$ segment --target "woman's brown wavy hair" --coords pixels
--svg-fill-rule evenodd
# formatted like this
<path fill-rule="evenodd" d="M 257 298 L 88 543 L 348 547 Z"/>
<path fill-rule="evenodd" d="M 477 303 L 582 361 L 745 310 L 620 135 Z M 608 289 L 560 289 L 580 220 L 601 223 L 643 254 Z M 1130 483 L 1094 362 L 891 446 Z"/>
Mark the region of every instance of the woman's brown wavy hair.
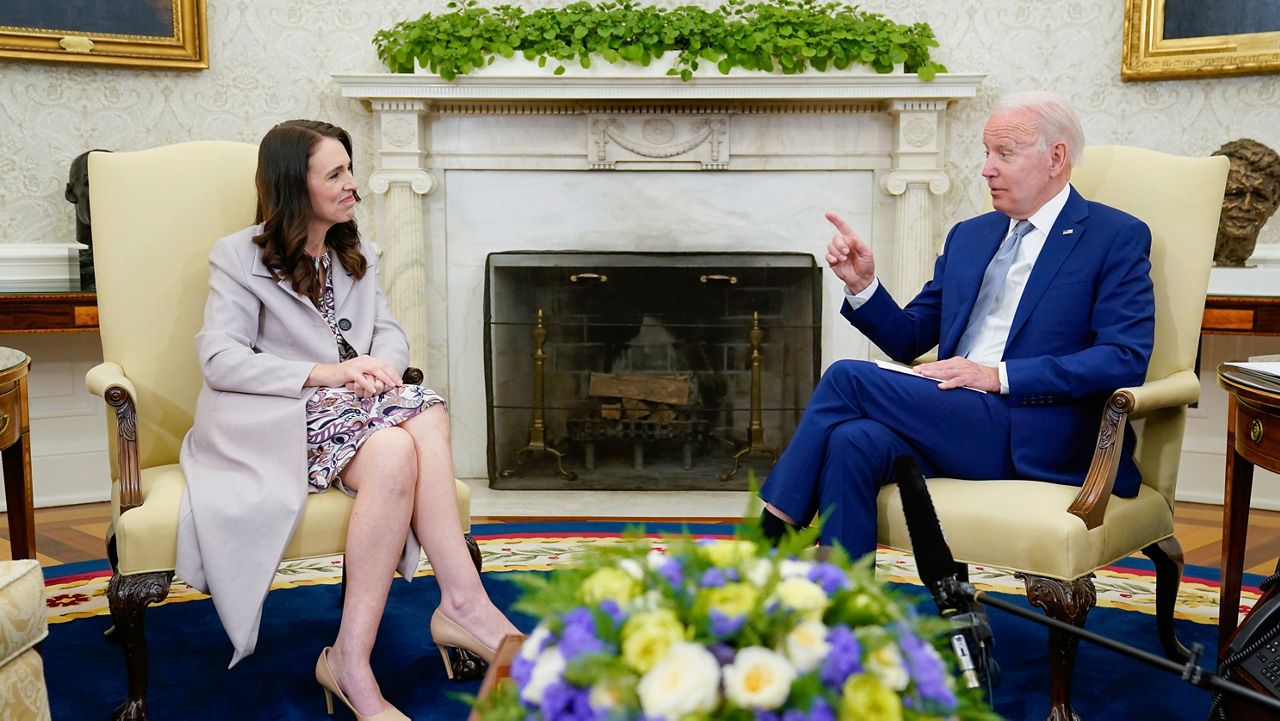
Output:
<path fill-rule="evenodd" d="M 252 239 L 262 250 L 262 261 L 277 280 L 288 279 L 293 289 L 318 305 L 322 287 L 313 261 L 305 252 L 308 225 L 313 216 L 307 181 L 310 155 L 317 144 L 325 137 L 338 139 L 351 157 L 352 146 L 349 134 L 341 128 L 325 122 L 310 120 L 291 120 L 275 125 L 260 142 L 256 175 L 257 203 L 256 222 L 263 225 L 262 233 Z M 355 219 L 330 227 L 325 239 L 326 245 L 333 250 L 344 269 L 355 279 L 362 278 L 368 266 L 361 250 Z"/>

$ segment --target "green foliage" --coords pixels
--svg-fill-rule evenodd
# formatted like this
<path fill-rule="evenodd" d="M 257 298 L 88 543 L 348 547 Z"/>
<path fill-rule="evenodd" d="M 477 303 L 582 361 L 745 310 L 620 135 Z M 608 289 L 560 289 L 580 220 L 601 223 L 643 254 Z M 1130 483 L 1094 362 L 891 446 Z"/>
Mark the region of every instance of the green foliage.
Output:
<path fill-rule="evenodd" d="M 449 81 L 516 52 L 544 67 L 552 60 L 555 74 L 563 74 L 570 63 L 589 68 L 595 55 L 609 62 L 647 65 L 671 51 L 676 59 L 668 73 L 688 81 L 703 63 L 711 63 L 724 75 L 734 67 L 795 74 L 811 68 L 821 71 L 865 65 L 880 73 L 890 73 L 897 63 L 926 81 L 947 69 L 930 59 L 930 48 L 939 46 L 930 27 L 923 22 L 904 26 L 878 14 L 859 10 L 857 6 L 817 0 L 728 0 L 713 12 L 690 4 L 669 9 L 640 5 L 632 0 L 579 1 L 560 8 L 529 11 L 508 4 L 484 9 L 474 0 L 449 3 L 450 12 L 402 21 L 375 34 L 373 41 L 380 59 L 391 72 L 414 72 L 414 62 Z"/>

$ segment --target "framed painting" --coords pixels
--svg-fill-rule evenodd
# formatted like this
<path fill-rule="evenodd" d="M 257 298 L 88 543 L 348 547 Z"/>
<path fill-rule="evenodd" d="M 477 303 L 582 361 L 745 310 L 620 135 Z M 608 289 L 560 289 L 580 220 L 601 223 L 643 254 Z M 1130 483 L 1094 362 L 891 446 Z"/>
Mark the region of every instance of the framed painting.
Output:
<path fill-rule="evenodd" d="M 208 53 L 205 0 L 0 0 L 0 58 L 188 69 L 208 68 Z"/>
<path fill-rule="evenodd" d="M 1253 0 L 1125 0 L 1121 78 L 1125 80 L 1142 80 L 1188 78 L 1280 72 L 1280 2 L 1259 2 Z"/>

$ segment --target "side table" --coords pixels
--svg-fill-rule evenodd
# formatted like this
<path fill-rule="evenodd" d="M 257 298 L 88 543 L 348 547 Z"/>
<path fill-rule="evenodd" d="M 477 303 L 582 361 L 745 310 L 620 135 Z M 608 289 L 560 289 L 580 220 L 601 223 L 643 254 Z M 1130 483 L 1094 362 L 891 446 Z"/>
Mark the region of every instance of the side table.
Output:
<path fill-rule="evenodd" d="M 1254 471 L 1255 465 L 1274 472 L 1280 472 L 1280 383 L 1271 383 L 1242 374 L 1226 363 L 1217 368 L 1217 382 L 1228 394 L 1227 443 L 1223 517 L 1223 535 L 1219 627 L 1219 655 L 1221 659 L 1229 639 L 1239 625 L 1239 601 Z"/>
<path fill-rule="evenodd" d="M 35 558 L 34 508 L 31 475 L 31 455 L 27 381 L 30 359 L 25 353 L 0 346 L 0 466 L 3 470 L 11 553 L 13 559 Z"/>

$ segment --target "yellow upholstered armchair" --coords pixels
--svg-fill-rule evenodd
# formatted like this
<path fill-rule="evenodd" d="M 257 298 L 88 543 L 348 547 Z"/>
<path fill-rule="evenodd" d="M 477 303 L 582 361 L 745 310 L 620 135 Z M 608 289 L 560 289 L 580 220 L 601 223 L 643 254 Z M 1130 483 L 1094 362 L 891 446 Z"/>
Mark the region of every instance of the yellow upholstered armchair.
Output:
<path fill-rule="evenodd" d="M 1184 158 L 1136 148 L 1102 146 L 1086 148 L 1082 165 L 1073 171 L 1072 182 L 1084 197 L 1119 208 L 1145 221 L 1152 231 L 1151 274 L 1154 285 L 1156 320 L 1154 349 L 1144 385 L 1116 390 L 1106 405 L 1092 463 L 1082 488 L 1023 480 L 973 482 L 943 478 L 928 479 L 928 487 L 956 561 L 1009 568 L 1024 577 L 1029 602 L 1055 618 L 1082 627 L 1096 599 L 1092 578 L 1097 569 L 1139 551 L 1151 558 L 1157 570 L 1157 627 L 1166 655 L 1183 662 L 1187 654 L 1173 634 L 1173 613 L 1183 565 L 1181 548 L 1173 534 L 1173 505 L 1187 406 L 1198 400 L 1200 384 L 1194 372 L 1204 302 L 1228 168 L 1224 157 Z M 1077 642 L 1065 632 L 1050 631 L 1051 719 L 1073 719 L 1069 695 Z M 896 485 L 888 485 L 878 494 L 879 543 L 898 549 L 911 548 Z M 1137 436 L 1136 461 L 1144 480 L 1137 497 L 1129 499 L 1111 496 L 1126 422 L 1134 427 Z"/>
<path fill-rule="evenodd" d="M 114 410 L 111 420 L 113 521 L 106 542 L 113 573 L 107 592 L 116 636 L 123 646 L 128 676 L 128 694 L 115 719 L 145 719 L 147 657 L 143 623 L 145 606 L 165 599 L 174 573 L 179 505 L 186 482 L 178 462 L 180 444 L 192 422 L 201 379 L 193 338 L 201 326 L 208 285 L 208 252 L 216 239 L 254 223 L 257 145 L 205 140 L 128 153 L 95 153 L 90 156 L 92 224 L 103 361 L 86 375 L 87 386 Z M 287 560 L 343 553 L 352 499 L 337 489 L 309 496 L 302 519 L 284 555 Z M 460 515 L 474 561 L 479 565 L 479 552 L 470 536 L 470 490 L 459 481 L 457 489 Z M 410 368 L 405 379 L 422 375 Z"/>

